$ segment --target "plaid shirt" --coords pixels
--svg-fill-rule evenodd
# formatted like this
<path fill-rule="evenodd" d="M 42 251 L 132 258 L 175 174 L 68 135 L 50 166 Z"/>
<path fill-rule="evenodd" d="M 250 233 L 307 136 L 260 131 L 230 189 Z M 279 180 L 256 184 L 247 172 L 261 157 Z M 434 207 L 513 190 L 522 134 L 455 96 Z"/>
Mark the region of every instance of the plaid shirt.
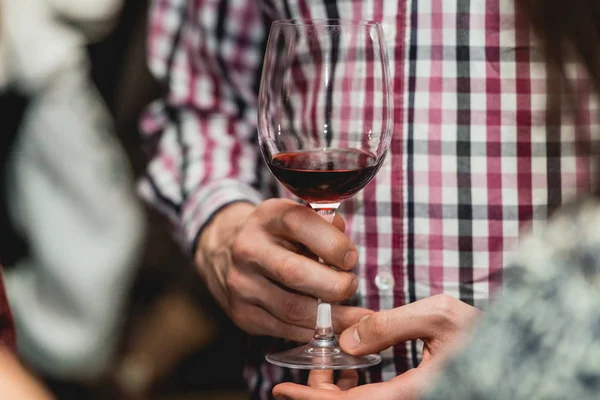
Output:
<path fill-rule="evenodd" d="M 9 306 L 4 287 L 2 269 L 0 265 L 0 346 L 6 346 L 14 350 L 16 340 L 14 327 L 12 317 Z"/>
<path fill-rule="evenodd" d="M 564 199 L 591 186 L 591 161 L 585 150 L 598 123 L 598 105 L 586 91 L 586 77 L 576 68 L 569 69 L 582 101 L 574 114 L 573 100 L 557 89 L 558 76 L 546 69 L 530 40 L 531 34 L 509 0 L 238 0 L 218 1 L 155 0 L 152 10 L 148 47 L 150 69 L 170 90 L 166 98 L 151 105 L 141 124 L 151 161 L 140 187 L 142 195 L 172 218 L 184 243 L 191 248 L 200 229 L 219 208 L 238 200 L 258 202 L 269 196 L 285 194 L 272 179 L 261 158 L 256 141 L 257 90 L 269 23 L 276 18 L 334 18 L 383 20 L 392 67 L 394 90 L 394 134 L 389 155 L 373 183 L 339 209 L 346 219 L 348 234 L 359 249 L 357 304 L 373 309 L 388 309 L 443 292 L 483 308 L 501 282 L 503 265 L 508 262 L 520 231 L 529 226 L 535 230 Z M 383 352 L 384 363 L 368 372 L 367 381 L 388 379 L 418 363 L 421 354 L 417 343 L 403 343 Z M 267 398 L 274 382 L 295 377 L 289 372 L 262 363 L 262 350 L 255 342 L 256 356 L 245 372 L 256 398 Z"/>

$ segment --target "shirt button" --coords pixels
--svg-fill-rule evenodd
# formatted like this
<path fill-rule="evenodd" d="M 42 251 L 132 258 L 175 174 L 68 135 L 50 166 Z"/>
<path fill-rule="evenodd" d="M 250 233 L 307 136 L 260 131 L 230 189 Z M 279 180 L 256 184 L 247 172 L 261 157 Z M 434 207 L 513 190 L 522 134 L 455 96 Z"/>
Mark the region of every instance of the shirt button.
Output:
<path fill-rule="evenodd" d="M 375 279 L 375 283 L 378 289 L 382 291 L 391 291 L 394 287 L 395 281 L 392 274 L 391 273 L 386 271 L 383 271 L 378 273 Z"/>

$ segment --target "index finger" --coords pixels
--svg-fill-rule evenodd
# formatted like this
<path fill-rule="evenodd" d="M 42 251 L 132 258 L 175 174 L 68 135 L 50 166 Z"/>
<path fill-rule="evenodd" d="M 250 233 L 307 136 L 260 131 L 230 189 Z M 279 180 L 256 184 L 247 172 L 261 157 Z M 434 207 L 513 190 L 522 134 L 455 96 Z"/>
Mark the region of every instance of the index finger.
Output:
<path fill-rule="evenodd" d="M 332 225 L 337 228 L 340 232 L 345 232 L 346 224 L 345 226 L 345 221 L 341 215 L 337 213 L 336 213 L 333 220 Z"/>
<path fill-rule="evenodd" d="M 343 270 L 350 270 L 355 266 L 358 260 L 358 254 L 354 243 L 340 230 L 341 226 L 339 218 L 334 219 L 334 225 L 327 222 L 312 209 L 298 205 L 293 205 L 281 210 L 272 218 L 268 219 L 268 228 L 272 233 L 303 245 L 330 265 Z"/>
<path fill-rule="evenodd" d="M 342 301 L 354 295 L 358 287 L 357 277 L 352 272 L 337 271 L 323 264 L 274 244 L 270 243 L 261 247 L 254 260 L 253 268 L 257 268 L 262 274 L 290 289 L 330 302 Z"/>

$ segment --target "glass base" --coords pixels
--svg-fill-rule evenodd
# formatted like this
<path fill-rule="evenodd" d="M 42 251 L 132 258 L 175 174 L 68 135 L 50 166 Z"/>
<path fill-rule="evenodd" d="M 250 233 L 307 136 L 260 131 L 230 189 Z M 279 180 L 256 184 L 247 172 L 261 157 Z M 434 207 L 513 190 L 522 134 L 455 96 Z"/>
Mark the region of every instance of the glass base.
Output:
<path fill-rule="evenodd" d="M 350 355 L 342 351 L 336 343 L 328 347 L 322 347 L 309 344 L 285 351 L 266 355 L 265 359 L 270 363 L 278 366 L 295 369 L 301 369 L 310 370 L 314 369 L 329 370 L 340 370 L 364 368 L 379 364 L 382 357 L 378 354 L 373 354 L 361 356 L 356 356 Z"/>

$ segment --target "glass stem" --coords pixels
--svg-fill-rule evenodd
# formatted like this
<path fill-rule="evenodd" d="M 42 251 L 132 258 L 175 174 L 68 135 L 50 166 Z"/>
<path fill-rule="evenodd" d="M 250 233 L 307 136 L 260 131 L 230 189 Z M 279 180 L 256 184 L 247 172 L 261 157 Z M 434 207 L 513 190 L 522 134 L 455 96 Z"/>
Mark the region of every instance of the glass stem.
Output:
<path fill-rule="evenodd" d="M 333 329 L 332 322 L 331 305 L 327 302 L 323 301 L 319 298 L 318 302 L 316 326 L 312 341 L 312 345 L 325 348 L 329 347 L 333 347 L 336 343 L 335 333 Z M 339 204 L 317 205 L 314 204 L 310 206 L 324 219 L 329 223 L 332 224 Z M 319 257 L 319 262 L 324 263 L 324 261 Z"/>

